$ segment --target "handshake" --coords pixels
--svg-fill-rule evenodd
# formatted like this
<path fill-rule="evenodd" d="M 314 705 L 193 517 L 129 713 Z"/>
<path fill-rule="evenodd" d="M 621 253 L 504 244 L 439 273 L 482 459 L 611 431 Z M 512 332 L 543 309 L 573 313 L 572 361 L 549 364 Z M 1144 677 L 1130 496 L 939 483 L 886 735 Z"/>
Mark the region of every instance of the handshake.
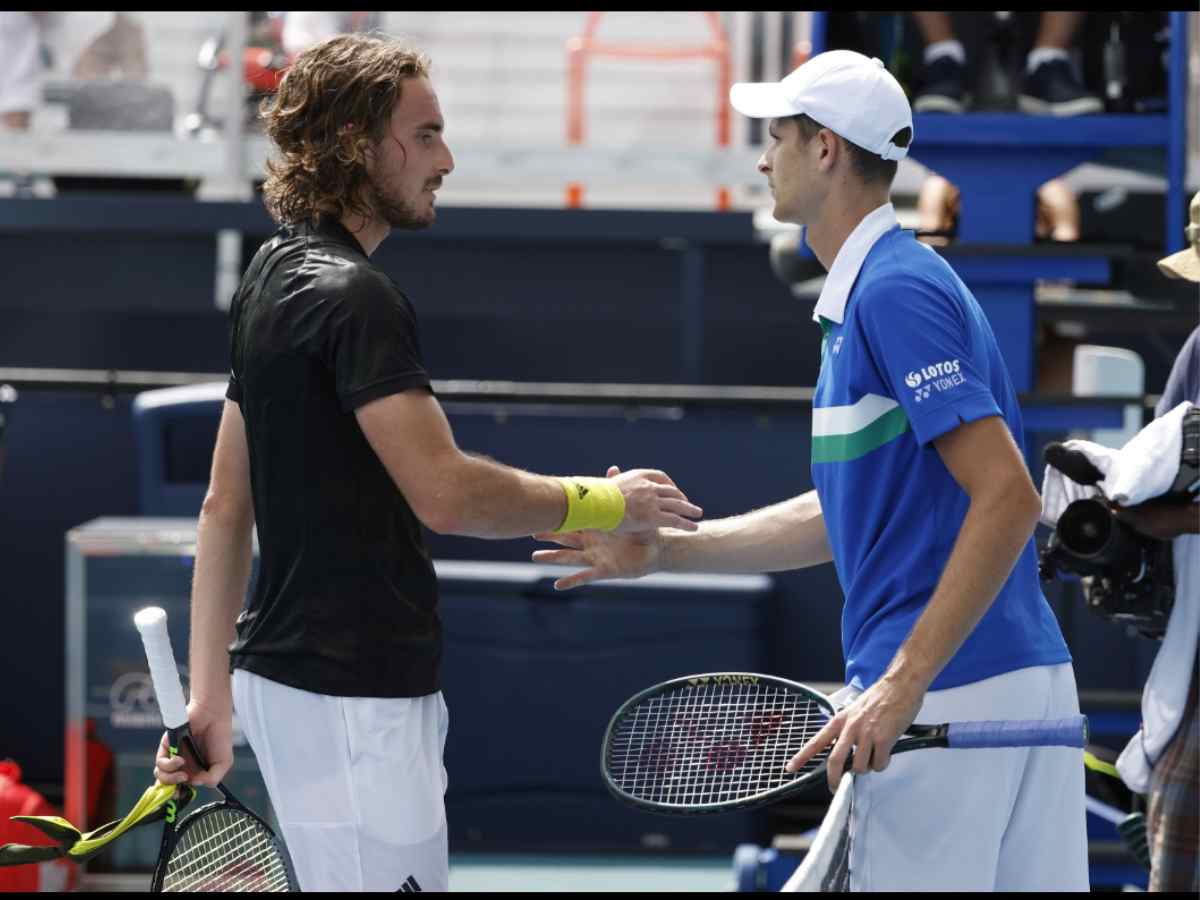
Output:
<path fill-rule="evenodd" d="M 700 525 L 690 519 L 703 515 L 702 509 L 690 503 L 665 474 L 651 470 L 634 470 L 625 474 L 614 465 L 607 470 L 607 479 L 573 479 L 590 483 L 608 480 L 611 484 L 638 488 L 625 497 L 625 517 L 616 530 L 600 530 L 571 527 L 572 511 L 559 531 L 534 534 L 535 539 L 558 544 L 563 549 L 534 551 L 532 559 L 536 562 L 583 568 L 578 572 L 554 581 L 555 590 L 568 590 L 596 580 L 637 578 L 658 570 L 662 554 L 660 527 L 671 527 L 686 531 L 697 531 Z M 573 499 L 567 487 L 569 504 Z"/>

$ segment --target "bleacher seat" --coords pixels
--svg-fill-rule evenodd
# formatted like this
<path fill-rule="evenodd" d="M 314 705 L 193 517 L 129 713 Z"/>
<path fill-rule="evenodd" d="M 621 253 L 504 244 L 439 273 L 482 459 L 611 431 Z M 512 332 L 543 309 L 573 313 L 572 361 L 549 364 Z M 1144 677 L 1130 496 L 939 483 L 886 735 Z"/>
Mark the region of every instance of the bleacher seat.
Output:
<path fill-rule="evenodd" d="M 147 516 L 197 516 L 208 482 L 212 451 L 227 386 L 224 381 L 147 391 L 136 396 L 132 408 L 137 466 L 139 512 Z"/>
<path fill-rule="evenodd" d="M 1139 354 L 1124 348 L 1090 345 L 1079 345 L 1074 352 L 1072 393 L 1077 396 L 1111 396 L 1130 397 L 1143 395 L 1145 389 L 1145 365 Z M 1091 441 L 1115 449 L 1122 448 L 1143 426 L 1141 404 L 1130 404 L 1124 408 L 1124 427 L 1117 429 L 1096 429 L 1087 437 Z"/>

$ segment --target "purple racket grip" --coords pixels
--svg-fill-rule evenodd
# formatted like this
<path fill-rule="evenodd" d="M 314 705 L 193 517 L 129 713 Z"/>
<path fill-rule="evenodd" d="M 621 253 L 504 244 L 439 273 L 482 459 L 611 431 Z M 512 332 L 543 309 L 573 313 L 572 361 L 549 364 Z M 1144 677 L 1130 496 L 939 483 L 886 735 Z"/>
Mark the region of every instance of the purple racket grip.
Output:
<path fill-rule="evenodd" d="M 954 748 L 982 748 L 1048 746 L 1085 747 L 1088 737 L 1088 722 L 1086 716 L 1080 715 L 1064 719 L 1020 721 L 989 721 L 950 723 L 947 734 L 948 746 Z"/>

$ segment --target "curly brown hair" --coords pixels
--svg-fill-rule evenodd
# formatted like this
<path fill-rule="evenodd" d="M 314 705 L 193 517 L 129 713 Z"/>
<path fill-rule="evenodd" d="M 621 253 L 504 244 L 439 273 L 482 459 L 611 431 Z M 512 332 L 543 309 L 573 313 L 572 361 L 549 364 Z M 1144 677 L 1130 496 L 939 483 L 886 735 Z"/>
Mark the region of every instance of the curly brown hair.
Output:
<path fill-rule="evenodd" d="M 288 70 L 275 96 L 264 101 L 260 114 L 280 157 L 268 161 L 263 193 L 268 212 L 281 224 L 294 224 L 315 219 L 320 212 L 340 217 L 349 212 L 369 218 L 374 214 L 363 194 L 362 187 L 367 183 L 366 159 L 367 149 L 382 140 L 406 79 L 428 76 L 431 62 L 424 53 L 395 39 L 379 35 L 350 34 L 332 38 L 303 52 Z"/>

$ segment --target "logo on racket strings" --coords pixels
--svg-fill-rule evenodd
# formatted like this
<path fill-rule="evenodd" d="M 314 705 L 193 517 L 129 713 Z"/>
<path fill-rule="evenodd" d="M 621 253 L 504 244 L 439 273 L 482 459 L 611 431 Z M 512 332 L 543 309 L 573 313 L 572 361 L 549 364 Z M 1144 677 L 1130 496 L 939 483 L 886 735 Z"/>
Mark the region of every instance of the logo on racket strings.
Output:
<path fill-rule="evenodd" d="M 760 679 L 754 675 L 732 674 L 721 674 L 712 676 L 700 676 L 689 678 L 688 683 L 689 687 L 693 687 L 716 684 L 755 685 Z"/>
<path fill-rule="evenodd" d="M 705 762 L 705 768 L 711 771 L 724 772 L 729 772 L 738 767 L 745 760 L 747 752 L 745 747 L 734 742 L 724 742 L 713 747 L 709 750 Z"/>
<path fill-rule="evenodd" d="M 780 713 L 763 713 L 751 717 L 749 721 L 751 732 L 751 742 L 757 746 L 762 745 L 768 738 L 777 733 L 785 722 L 785 716 Z"/>

